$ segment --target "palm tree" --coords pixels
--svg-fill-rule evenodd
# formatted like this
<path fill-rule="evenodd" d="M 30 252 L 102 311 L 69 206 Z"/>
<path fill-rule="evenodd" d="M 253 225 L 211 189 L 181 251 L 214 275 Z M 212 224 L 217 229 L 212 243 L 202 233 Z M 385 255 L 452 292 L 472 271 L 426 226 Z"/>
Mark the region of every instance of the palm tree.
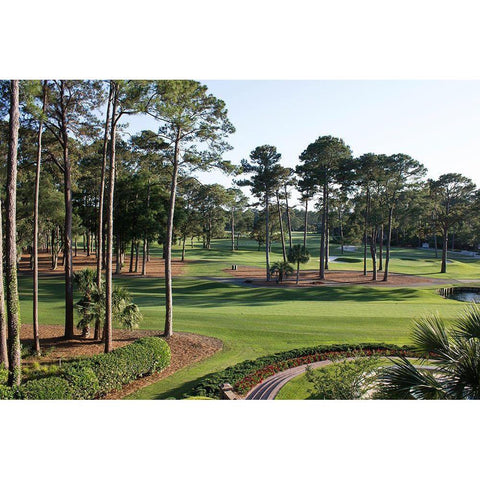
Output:
<path fill-rule="evenodd" d="M 77 325 L 77 328 L 82 328 L 82 336 L 88 338 L 91 324 L 95 324 L 105 318 L 106 302 L 106 294 L 103 280 L 99 289 L 98 287 L 96 270 L 90 269 L 85 269 L 75 274 L 75 282 L 79 289 L 84 294 L 77 304 L 77 309 L 81 316 L 81 318 Z M 142 319 L 142 315 L 137 305 L 133 303 L 130 293 L 124 288 L 116 286 L 112 292 L 112 312 L 113 320 L 117 321 L 125 328 L 130 330 L 137 326 Z"/>
<path fill-rule="evenodd" d="M 100 276 L 100 282 L 98 282 L 97 272 L 92 269 L 88 268 L 74 274 L 74 281 L 79 290 L 83 293 L 82 299 L 77 304 L 77 308 L 83 316 L 76 328 L 82 328 L 82 337 L 87 339 L 90 335 L 90 326 L 92 322 L 91 313 L 91 307 L 95 293 L 103 291 L 103 282 Z M 98 323 L 98 318 L 96 324 Z"/>
<path fill-rule="evenodd" d="M 447 329 L 443 322 L 436 316 L 415 323 L 412 335 L 415 349 L 424 359 L 433 357 L 436 361 L 434 370 L 419 369 L 405 358 L 393 360 L 394 365 L 384 368 L 379 375 L 379 396 L 392 399 L 480 399 L 480 307 L 473 303 L 452 327 Z"/>
<path fill-rule="evenodd" d="M 288 256 L 288 261 L 292 263 L 297 263 L 296 284 L 298 285 L 299 281 L 299 275 L 300 263 L 304 264 L 308 262 L 310 258 L 310 252 L 302 245 L 297 244 L 289 249 Z"/>
<path fill-rule="evenodd" d="M 293 269 L 291 265 L 287 262 L 279 261 L 281 262 L 276 262 L 271 265 L 270 270 L 270 274 L 273 275 L 277 274 L 277 283 L 282 283 L 283 279 L 289 275 L 293 273 Z"/>

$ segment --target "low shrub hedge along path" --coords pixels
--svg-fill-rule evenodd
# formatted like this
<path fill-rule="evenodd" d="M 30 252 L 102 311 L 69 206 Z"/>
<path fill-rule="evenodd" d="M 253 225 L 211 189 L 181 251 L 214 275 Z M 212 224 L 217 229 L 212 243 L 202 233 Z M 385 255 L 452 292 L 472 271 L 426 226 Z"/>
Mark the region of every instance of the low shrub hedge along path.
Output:
<path fill-rule="evenodd" d="M 268 378 L 294 367 L 300 367 L 317 362 L 328 360 L 334 356 L 350 355 L 362 352 L 367 355 L 375 354 L 387 356 L 415 356 L 409 346 L 400 346 L 391 344 L 369 343 L 347 344 L 320 345 L 284 351 L 250 360 L 243 361 L 218 372 L 205 376 L 190 389 L 190 396 L 205 396 L 219 399 L 223 397 L 219 386 L 225 383 L 230 383 L 234 388 L 236 392 L 243 396 L 249 392 L 254 387 L 263 382 Z"/>
<path fill-rule="evenodd" d="M 256 386 L 247 393 L 245 400 L 274 400 L 284 385 L 294 378 L 305 373 L 308 366 L 313 369 L 322 368 L 332 364 L 332 360 L 324 360 L 305 365 L 301 365 L 278 373 L 268 378 L 263 382 Z M 436 367 L 423 365 L 421 368 L 430 370 Z M 354 359 L 354 357 L 344 359 L 349 362 Z M 410 358 L 412 361 L 414 358 Z"/>
<path fill-rule="evenodd" d="M 273 400 L 284 385 L 294 378 L 306 372 L 306 367 L 309 366 L 313 369 L 324 367 L 332 363 L 332 360 L 324 360 L 304 365 L 297 366 L 271 376 L 248 392 L 245 398 L 247 400 Z"/>

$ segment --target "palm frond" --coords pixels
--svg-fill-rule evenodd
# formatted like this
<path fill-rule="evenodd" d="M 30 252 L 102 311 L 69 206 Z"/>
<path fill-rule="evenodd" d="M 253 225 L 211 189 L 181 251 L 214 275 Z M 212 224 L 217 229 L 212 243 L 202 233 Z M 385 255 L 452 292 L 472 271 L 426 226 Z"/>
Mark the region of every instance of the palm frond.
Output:
<path fill-rule="evenodd" d="M 442 359 L 449 360 L 450 356 L 449 355 L 450 344 L 447 331 L 443 322 L 436 314 L 425 318 L 420 321 L 415 322 L 412 332 L 413 350 L 423 355 L 427 356 L 431 353 L 437 355 Z"/>
<path fill-rule="evenodd" d="M 446 398 L 442 383 L 428 371 L 422 372 L 406 358 L 400 357 L 401 358 L 391 360 L 394 365 L 383 368 L 378 375 L 378 382 L 377 387 L 378 395 L 383 398 L 394 399 L 442 399 Z"/>
<path fill-rule="evenodd" d="M 480 305 L 472 303 L 464 312 L 459 320 L 456 324 L 453 331 L 454 336 L 469 339 L 473 338 L 480 339 Z"/>

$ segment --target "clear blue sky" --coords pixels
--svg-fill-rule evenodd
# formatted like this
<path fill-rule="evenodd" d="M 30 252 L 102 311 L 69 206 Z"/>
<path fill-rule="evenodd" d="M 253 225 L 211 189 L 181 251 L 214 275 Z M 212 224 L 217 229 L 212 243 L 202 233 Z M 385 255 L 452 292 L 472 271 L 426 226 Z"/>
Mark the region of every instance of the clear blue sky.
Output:
<path fill-rule="evenodd" d="M 234 149 L 224 156 L 236 164 L 258 145 L 274 144 L 282 155 L 282 164 L 295 167 L 299 154 L 320 135 L 330 135 L 341 137 L 352 148 L 354 155 L 370 152 L 390 154 L 397 153 L 409 154 L 427 167 L 430 177 L 437 177 L 443 173 L 456 172 L 467 175 L 480 187 L 480 81 L 419 81 L 357 81 L 353 80 L 335 81 L 320 80 L 316 81 L 244 81 L 224 80 L 220 81 L 204 81 L 211 93 L 225 101 L 236 132 L 229 140 Z M 231 180 L 217 172 L 198 175 L 203 182 L 219 182 L 229 187 Z M 155 127 L 146 119 L 132 119 L 129 130 Z"/>

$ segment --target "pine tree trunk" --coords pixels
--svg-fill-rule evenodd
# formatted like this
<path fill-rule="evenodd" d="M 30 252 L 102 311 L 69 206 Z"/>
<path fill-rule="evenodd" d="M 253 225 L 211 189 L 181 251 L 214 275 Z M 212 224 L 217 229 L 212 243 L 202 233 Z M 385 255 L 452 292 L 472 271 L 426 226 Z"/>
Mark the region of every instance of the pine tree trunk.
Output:
<path fill-rule="evenodd" d="M 115 272 L 117 275 L 121 274 L 122 264 L 122 244 L 121 239 L 119 234 L 117 234 L 116 237 L 116 272 Z M 107 242 L 107 250 L 108 248 L 108 240 Z M 107 227 L 108 229 L 108 224 Z"/>
<path fill-rule="evenodd" d="M 437 236 L 435 231 L 434 236 L 434 244 L 435 254 L 435 258 L 438 258 L 438 251 Z"/>
<path fill-rule="evenodd" d="M 345 254 L 344 253 L 344 241 L 343 222 L 343 217 L 340 210 L 339 211 L 339 215 L 340 231 L 341 249 L 341 255 Z"/>
<path fill-rule="evenodd" d="M 329 261 L 330 241 L 330 232 L 328 222 L 328 216 L 327 219 L 326 236 L 325 243 L 326 241 L 325 254 L 325 270 L 328 270 L 329 268 Z"/>
<path fill-rule="evenodd" d="M 33 247 L 32 251 L 33 257 L 33 327 L 34 351 L 37 355 L 41 354 L 39 335 L 38 302 L 38 235 L 39 199 L 40 179 L 42 152 L 43 116 L 42 116 L 39 122 L 37 138 L 37 150 L 35 183 L 34 198 L 33 227 Z M 47 104 L 47 82 L 43 80 L 43 89 L 42 114 L 45 115 Z"/>
<path fill-rule="evenodd" d="M 186 239 L 186 235 L 183 236 L 182 247 L 182 252 L 181 261 L 184 262 L 185 260 L 185 249 Z"/>
<path fill-rule="evenodd" d="M 328 186 L 327 184 L 325 203 L 326 208 L 325 225 L 325 254 L 324 259 L 325 271 L 329 270 L 329 262 L 330 240 L 330 236 L 329 213 L 329 195 Z"/>
<path fill-rule="evenodd" d="M 323 188 L 323 207 L 322 216 L 321 233 L 320 256 L 320 268 L 319 272 L 320 276 L 320 279 L 325 279 L 325 258 L 326 236 L 326 223 L 327 225 L 326 217 L 327 213 L 326 202 L 326 186 L 324 183 Z"/>
<path fill-rule="evenodd" d="M 129 273 L 131 273 L 133 272 L 133 268 L 134 250 L 134 240 L 132 237 L 131 244 L 130 260 L 129 269 Z"/>
<path fill-rule="evenodd" d="M 139 255 L 139 243 L 137 240 L 135 243 L 135 273 L 139 272 L 138 271 Z"/>
<path fill-rule="evenodd" d="M 112 351 L 112 336 L 113 332 L 112 325 L 112 305 L 113 283 L 112 273 L 113 265 L 112 259 L 113 255 L 113 236 L 114 192 L 116 169 L 116 126 L 117 122 L 116 113 L 118 97 L 118 85 L 111 81 L 111 88 L 113 89 L 112 110 L 111 137 L 109 183 L 107 207 L 107 236 L 105 287 L 105 318 L 104 333 L 105 353 Z M 117 242 L 117 267 L 120 257 L 120 242 Z"/>
<path fill-rule="evenodd" d="M 379 262 L 378 271 L 382 271 L 383 269 L 383 242 L 384 230 L 384 226 L 382 222 L 380 229 L 379 240 Z"/>
<path fill-rule="evenodd" d="M 7 337 L 7 321 L 5 308 L 4 287 L 3 257 L 3 243 L 2 220 L 2 209 L 1 196 L 0 199 L 0 259 L 3 259 L 0 262 L 0 365 L 2 365 L 8 369 L 8 360 Z"/>
<path fill-rule="evenodd" d="M 375 281 L 377 280 L 377 272 L 376 251 L 376 231 L 373 231 L 370 238 L 370 249 L 372 261 L 372 280 Z"/>
<path fill-rule="evenodd" d="M 442 253 L 441 272 L 439 273 L 446 273 L 447 267 L 447 257 L 448 237 L 448 230 L 445 226 L 443 229 L 443 238 Z"/>
<path fill-rule="evenodd" d="M 19 80 L 12 80 L 10 91 L 9 138 L 7 165 L 6 226 L 6 256 L 5 261 L 6 296 L 8 335 L 7 341 L 9 372 L 8 379 L 8 386 L 20 385 L 21 379 L 21 357 L 20 334 L 20 319 L 17 274 L 16 227 L 16 199 L 17 177 L 17 157 L 19 122 Z"/>
<path fill-rule="evenodd" d="M 293 248 L 292 237 L 292 233 L 291 222 L 289 206 L 288 201 L 288 196 L 287 187 L 286 185 L 284 186 L 285 192 L 286 208 L 287 224 L 289 239 L 289 248 L 291 249 Z"/>
<path fill-rule="evenodd" d="M 235 249 L 235 225 L 234 208 L 232 208 L 231 217 L 231 245 L 232 253 Z M 183 253 L 182 255 L 182 262 L 183 260 Z"/>
<path fill-rule="evenodd" d="M 61 134 L 63 153 L 64 190 L 65 212 L 64 237 L 63 250 L 64 254 L 65 288 L 65 330 L 64 334 L 65 338 L 70 339 L 74 337 L 73 297 L 73 269 L 72 246 L 72 220 L 73 216 L 72 195 L 71 168 L 71 163 L 69 153 L 69 143 L 65 101 L 64 81 L 60 81 Z"/>
<path fill-rule="evenodd" d="M 269 224 L 269 201 L 268 192 L 266 192 L 265 195 L 265 208 L 266 230 L 266 245 L 265 249 L 266 253 L 266 278 L 267 282 L 269 282 L 271 278 L 270 271 L 270 247 Z"/>
<path fill-rule="evenodd" d="M 279 194 L 277 190 L 276 195 L 277 205 L 280 228 L 281 238 L 282 249 L 283 261 L 287 262 L 286 248 L 285 243 L 285 237 L 284 233 L 283 222 L 282 213 L 280 205 Z"/>
<path fill-rule="evenodd" d="M 167 226 L 167 239 L 165 247 L 165 306 L 166 310 L 164 332 L 164 336 L 168 338 L 173 335 L 173 309 L 172 286 L 172 275 L 171 258 L 173 235 L 173 231 L 174 213 L 176 198 L 180 150 L 180 130 L 177 134 L 175 145 L 173 169 L 171 181 L 169 207 Z"/>
<path fill-rule="evenodd" d="M 102 268 L 104 267 L 105 259 L 103 254 L 104 250 L 104 242 L 103 229 L 104 223 L 103 218 L 105 187 L 105 179 L 108 154 L 108 142 L 110 118 L 110 114 L 113 90 L 110 84 L 105 122 L 102 155 L 102 163 L 99 194 L 98 215 L 96 250 L 96 264 L 97 276 L 96 281 L 98 290 L 102 290 Z M 96 340 L 100 340 L 101 334 L 101 320 L 98 316 L 95 323 L 94 338 Z"/>
<path fill-rule="evenodd" d="M 363 275 L 367 277 L 367 235 L 368 217 L 369 195 L 369 193 L 367 189 L 367 194 L 365 210 L 364 217 L 364 227 L 363 238 L 364 242 L 363 247 Z"/>
<path fill-rule="evenodd" d="M 142 276 L 145 276 L 147 272 L 146 264 L 147 262 L 147 240 L 145 236 L 143 240 L 142 253 Z"/>
<path fill-rule="evenodd" d="M 393 209 L 393 207 L 392 206 L 389 211 L 387 238 L 386 252 L 385 265 L 384 276 L 383 281 L 388 281 L 389 268 L 390 254 L 391 243 L 392 231 Z"/>
<path fill-rule="evenodd" d="M 303 246 L 305 250 L 307 246 L 307 236 L 308 216 L 308 200 L 306 197 L 305 201 L 305 205 L 304 224 L 304 231 Z"/>

